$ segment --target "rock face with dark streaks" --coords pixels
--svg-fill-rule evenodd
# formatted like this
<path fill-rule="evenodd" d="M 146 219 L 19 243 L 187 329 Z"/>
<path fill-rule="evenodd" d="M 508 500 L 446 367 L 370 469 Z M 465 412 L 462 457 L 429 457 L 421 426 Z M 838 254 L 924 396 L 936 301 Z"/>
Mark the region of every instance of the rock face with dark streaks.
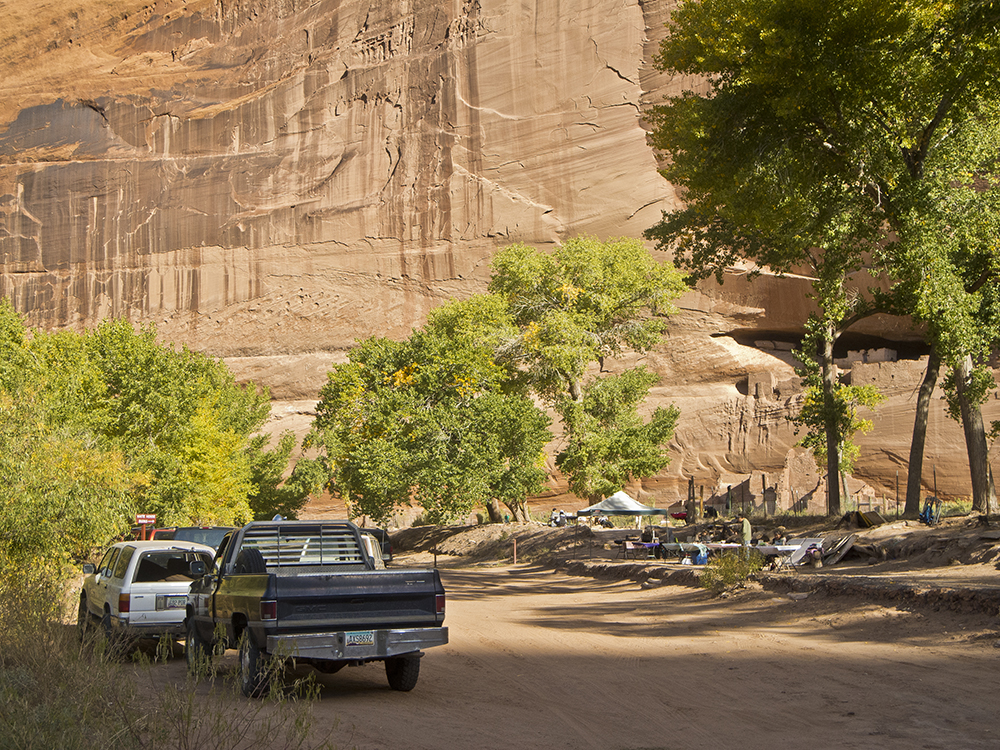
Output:
<path fill-rule="evenodd" d="M 638 236 L 679 200 L 657 172 L 641 118 L 645 107 L 698 82 L 671 79 L 650 65 L 675 0 L 569 0 L 523 4 L 501 0 L 63 0 L 60 6 L 0 3 L 0 19 L 7 34 L 0 58 L 0 287 L 33 326 L 82 328 L 110 315 L 155 322 L 162 337 L 227 359 L 238 375 L 271 383 L 279 400 L 314 400 L 325 371 L 357 338 L 377 334 L 402 338 L 442 301 L 483 291 L 495 249 L 517 241 L 548 248 L 574 235 Z M 664 376 L 655 403 L 676 401 L 683 411 L 669 471 L 632 489 L 653 502 L 670 502 L 685 492 L 690 475 L 713 491 L 746 481 L 751 489 L 767 484 L 785 506 L 804 497 L 795 435 L 787 419 L 801 397 L 788 352 L 809 310 L 808 279 L 734 276 L 724 285 L 704 284 L 684 298 L 668 338 L 644 361 Z M 905 450 L 914 385 L 890 398 L 893 434 L 870 437 L 858 473 L 884 488 Z M 968 492 L 960 431 L 935 412 L 931 451 L 950 467 L 948 492 Z M 903 321 L 885 319 L 867 322 L 860 332 L 899 344 L 920 339 Z"/>
<path fill-rule="evenodd" d="M 222 356 L 340 349 L 377 330 L 403 336 L 443 299 L 481 290 L 490 255 L 499 245 L 519 241 L 548 246 L 574 234 L 638 235 L 670 204 L 672 192 L 658 175 L 640 123 L 646 25 L 638 3 L 546 4 L 411 1 L 219 2 L 157 2 L 114 24 L 95 15 L 83 40 L 109 58 L 78 85 L 63 41 L 33 62 L 41 71 L 50 64 L 64 72 L 47 101 L 42 90 L 21 110 L 8 96 L 6 129 L 0 137 L 3 289 L 38 326 L 80 325 L 110 314 L 155 320 L 165 335 Z"/>

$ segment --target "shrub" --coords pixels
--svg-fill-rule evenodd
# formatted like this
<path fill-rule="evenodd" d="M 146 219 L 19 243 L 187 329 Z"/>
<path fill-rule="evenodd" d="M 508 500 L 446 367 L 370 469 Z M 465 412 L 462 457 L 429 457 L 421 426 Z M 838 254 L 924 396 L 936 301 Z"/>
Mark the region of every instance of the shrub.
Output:
<path fill-rule="evenodd" d="M 763 568 L 765 560 L 761 554 L 752 548 L 747 550 L 728 550 L 722 554 L 710 560 L 699 580 L 699 584 L 704 588 L 709 589 L 717 594 L 740 587 L 749 579 Z"/>
<path fill-rule="evenodd" d="M 965 516 L 970 514 L 972 510 L 972 500 L 970 496 L 969 498 L 955 498 L 942 502 L 941 517 Z"/>

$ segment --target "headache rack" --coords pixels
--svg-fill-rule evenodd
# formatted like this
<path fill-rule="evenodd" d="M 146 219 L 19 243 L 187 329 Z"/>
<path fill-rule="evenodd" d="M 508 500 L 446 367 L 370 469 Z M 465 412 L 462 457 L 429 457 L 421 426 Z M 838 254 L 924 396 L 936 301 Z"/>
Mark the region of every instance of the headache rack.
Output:
<path fill-rule="evenodd" d="M 365 567 L 365 557 L 354 528 L 345 524 L 290 524 L 280 525 L 250 526 L 243 531 L 242 548 L 255 548 L 260 551 L 268 568 L 280 568 L 320 566 L 340 566 Z"/>

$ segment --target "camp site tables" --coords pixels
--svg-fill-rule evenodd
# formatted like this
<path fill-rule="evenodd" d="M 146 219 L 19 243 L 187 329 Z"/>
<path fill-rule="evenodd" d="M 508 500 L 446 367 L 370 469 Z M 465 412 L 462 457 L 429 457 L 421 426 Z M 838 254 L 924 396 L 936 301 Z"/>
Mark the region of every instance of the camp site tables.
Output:
<path fill-rule="evenodd" d="M 619 546 L 617 557 L 623 559 L 646 559 L 651 551 L 655 551 L 660 546 L 660 542 L 644 542 L 632 539 L 623 539 L 615 541 Z"/>

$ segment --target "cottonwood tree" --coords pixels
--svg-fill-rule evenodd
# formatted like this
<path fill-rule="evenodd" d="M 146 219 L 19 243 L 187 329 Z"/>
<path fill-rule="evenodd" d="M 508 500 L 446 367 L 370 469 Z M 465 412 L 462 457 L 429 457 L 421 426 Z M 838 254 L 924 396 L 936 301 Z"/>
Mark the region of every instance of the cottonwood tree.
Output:
<path fill-rule="evenodd" d="M 0 489 L 5 524 L 10 523 L 20 549 L 37 550 L 43 540 L 56 540 L 65 553 L 79 556 L 127 529 L 135 512 L 153 512 L 165 524 L 240 522 L 252 518 L 247 499 L 253 488 L 248 442 L 269 414 L 269 398 L 251 386 L 239 386 L 222 363 L 199 354 L 159 343 L 152 326 L 138 331 L 125 321 L 106 321 L 89 333 L 28 331 L 7 300 L 1 300 L 0 309 Z"/>
<path fill-rule="evenodd" d="M 270 414 L 269 394 L 251 384 L 239 386 L 224 363 L 183 347 L 179 350 L 157 341 L 155 327 L 149 326 L 137 330 L 125 320 L 108 320 L 87 334 L 87 352 L 105 387 L 103 395 L 92 402 L 93 415 L 99 415 L 100 431 L 124 453 L 129 467 L 141 481 L 132 496 L 138 511 L 158 514 L 158 523 L 173 525 L 194 523 L 227 525 L 251 520 L 253 515 L 247 499 L 254 490 L 248 443 Z"/>
<path fill-rule="evenodd" d="M 62 566 L 85 555 L 126 529 L 136 508 L 136 497 L 152 478 L 133 469 L 120 445 L 107 433 L 110 420 L 108 392 L 101 370 L 91 358 L 86 336 L 71 332 L 48 334 L 27 329 L 6 298 L 0 304 L 0 426 L 0 568 L 32 576 L 49 574 L 58 579 Z"/>
<path fill-rule="evenodd" d="M 667 457 L 663 449 L 672 437 L 680 412 L 675 406 L 657 407 L 649 420 L 644 422 L 637 410 L 659 378 L 643 368 L 636 368 L 622 373 L 595 379 L 584 386 L 582 398 L 578 401 L 566 398 L 559 401 L 558 408 L 564 424 L 568 426 L 567 446 L 556 458 L 556 465 L 567 476 L 570 491 L 592 503 L 614 494 L 634 478 L 654 475 L 665 467 Z"/>
<path fill-rule="evenodd" d="M 550 255 L 520 244 L 508 247 L 495 256 L 489 293 L 433 310 L 426 325 L 403 342 L 371 337 L 350 351 L 349 362 L 333 368 L 323 389 L 309 443 L 321 446 L 330 465 L 332 487 L 345 497 L 356 512 L 384 522 L 397 507 L 417 502 L 430 522 L 461 517 L 481 502 L 492 520 L 500 520 L 502 503 L 516 519 L 528 520 L 527 497 L 542 490 L 545 478 L 543 448 L 551 438 L 549 417 L 533 403 L 532 394 L 562 415 L 568 444 L 558 460 L 576 492 L 588 498 L 620 489 L 630 477 L 652 475 L 668 462 L 664 448 L 677 417 L 676 409 L 658 409 L 647 423 L 638 417 L 637 407 L 656 378 L 640 371 L 602 382 L 587 382 L 587 368 L 629 350 L 646 351 L 660 339 L 672 301 L 686 288 L 680 275 L 669 265 L 655 262 L 646 248 L 636 240 L 599 241 L 585 238 L 568 241 Z"/>
<path fill-rule="evenodd" d="M 252 436 L 246 448 L 251 469 L 251 483 L 254 488 L 247 499 L 255 520 L 271 520 L 277 513 L 286 518 L 296 518 L 311 496 L 321 492 L 329 473 L 328 468 L 322 459 L 300 457 L 294 462 L 289 477 L 285 475 L 297 442 L 291 430 L 279 435 L 277 443 L 273 448 L 268 448 L 271 437 L 265 434 Z"/>
<path fill-rule="evenodd" d="M 962 202 L 993 203 L 996 150 L 986 145 L 995 141 L 1000 6 L 980 1 L 882 0 L 704 0 L 682 4 L 674 13 L 656 63 L 663 70 L 700 77 L 707 85 L 706 93 L 685 92 L 653 110 L 653 143 L 665 158 L 664 176 L 684 191 L 687 207 L 669 214 L 647 235 L 678 252 L 695 275 L 721 274 L 726 266 L 748 260 L 781 273 L 808 267 L 816 280 L 817 325 L 821 330 L 815 355 L 823 371 L 830 510 L 838 513 L 836 385 L 830 357 L 836 337 L 859 317 L 878 309 L 907 313 L 927 324 L 933 351 L 915 422 L 915 446 L 923 444 L 923 430 L 938 360 L 960 373 L 984 347 L 931 316 L 944 305 L 983 309 L 974 299 L 993 265 L 981 256 L 998 245 L 992 236 L 969 241 L 976 228 L 951 207 Z M 887 273 L 894 284 L 891 295 L 851 296 L 843 280 L 870 265 Z M 976 502 L 987 503 L 992 491 L 976 477 L 984 474 L 987 459 L 976 441 L 969 443 Z M 928 297 L 927 290 L 947 287 L 946 279 L 960 279 L 951 298 Z M 919 489 L 920 456 L 912 455 L 909 480 Z M 968 402 L 969 388 L 956 397 Z M 939 262 L 928 265 L 928 252 Z"/>
<path fill-rule="evenodd" d="M 330 465 L 330 486 L 347 500 L 354 516 L 364 515 L 384 524 L 397 508 L 416 502 L 430 523 L 460 518 L 482 503 L 493 520 L 501 520 L 500 502 L 506 505 L 516 519 L 527 520 L 526 497 L 541 490 L 545 478 L 543 447 L 550 438 L 548 417 L 536 407 L 511 378 L 512 370 L 497 363 L 493 357 L 499 341 L 514 329 L 500 297 L 481 294 L 466 301 L 449 303 L 431 313 L 427 324 L 402 343 L 373 336 L 350 351 L 348 363 L 334 366 L 322 391 L 308 444 L 321 446 Z"/>
<path fill-rule="evenodd" d="M 605 359 L 618 357 L 626 351 L 646 352 L 659 342 L 666 327 L 665 316 L 674 311 L 673 301 L 687 289 L 682 275 L 670 264 L 657 262 L 641 241 L 625 238 L 603 242 L 590 238 L 574 238 L 548 254 L 519 243 L 504 249 L 493 259 L 489 290 L 505 299 L 517 330 L 498 350 L 499 360 L 515 368 L 520 381 L 561 415 L 567 446 L 557 457 L 557 465 L 568 477 L 570 490 L 592 502 L 621 489 L 632 478 L 653 475 L 670 462 L 665 447 L 671 436 L 679 413 L 674 407 L 657 409 L 647 425 L 638 417 L 637 408 L 656 379 L 647 373 L 627 373 L 619 378 L 601 377 Z M 600 371 L 588 383 L 587 374 L 596 364 Z"/>

